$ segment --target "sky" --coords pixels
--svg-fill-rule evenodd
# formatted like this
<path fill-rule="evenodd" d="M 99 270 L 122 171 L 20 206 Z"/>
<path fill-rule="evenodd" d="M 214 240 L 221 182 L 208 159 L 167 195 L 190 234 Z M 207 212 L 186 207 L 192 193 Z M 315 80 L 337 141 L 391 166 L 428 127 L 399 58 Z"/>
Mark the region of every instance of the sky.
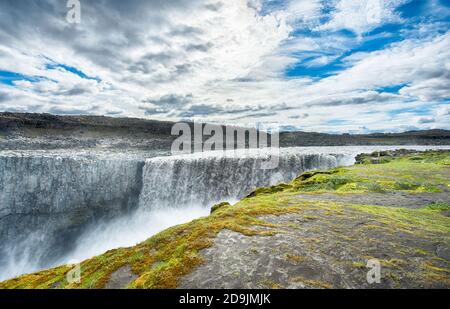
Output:
<path fill-rule="evenodd" d="M 282 129 L 336 133 L 396 132 L 421 129 L 450 129 L 450 0 L 128 0 L 79 0 L 81 7 L 80 24 L 69 23 L 66 17 L 69 10 L 66 0 L 0 0 L 0 111 L 49 113 L 63 115 L 99 115 L 177 121 L 197 121 L 248 126 L 277 126 Z"/>

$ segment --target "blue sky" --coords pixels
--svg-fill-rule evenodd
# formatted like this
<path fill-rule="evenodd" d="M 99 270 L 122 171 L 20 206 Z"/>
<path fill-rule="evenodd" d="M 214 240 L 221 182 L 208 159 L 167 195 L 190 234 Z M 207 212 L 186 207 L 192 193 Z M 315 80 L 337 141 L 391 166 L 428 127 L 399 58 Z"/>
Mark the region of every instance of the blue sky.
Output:
<path fill-rule="evenodd" d="M 227 124 L 276 126 L 309 131 L 362 133 L 441 128 L 450 129 L 450 1 L 438 0 L 241 0 L 229 1 L 217 0 L 169 1 L 146 0 L 99 0 L 94 2 L 81 0 L 81 24 L 69 24 L 65 18 L 67 11 L 64 1 L 50 0 L 5 0 L 0 2 L 0 110 L 65 114 L 94 114 L 137 117 L 176 121 L 193 120 Z"/>

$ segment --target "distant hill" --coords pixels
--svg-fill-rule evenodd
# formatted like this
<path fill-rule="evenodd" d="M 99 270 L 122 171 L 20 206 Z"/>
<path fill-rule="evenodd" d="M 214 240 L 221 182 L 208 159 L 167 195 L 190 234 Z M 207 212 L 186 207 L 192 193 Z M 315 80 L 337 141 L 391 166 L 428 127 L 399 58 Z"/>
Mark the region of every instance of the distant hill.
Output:
<path fill-rule="evenodd" d="M 117 118 L 101 116 L 62 116 L 47 114 L 25 113 L 12 113 L 4 112 L 0 114 L 0 131 L 7 132 L 17 131 L 38 130 L 49 131 L 54 130 L 54 133 L 64 133 L 64 131 L 75 133 L 74 131 L 92 130 L 121 132 L 129 134 L 134 133 L 149 133 L 157 135 L 170 135 L 171 129 L 174 123 L 153 120 L 149 120 L 134 118 Z"/>
<path fill-rule="evenodd" d="M 435 130 L 411 131 L 400 133 L 384 133 L 362 134 L 355 135 L 347 134 L 331 134 L 300 132 L 287 132 L 281 133 L 280 139 L 283 146 L 302 146 L 325 145 L 333 146 L 350 145 L 450 145 L 450 130 L 443 130 L 437 129 Z"/>
<path fill-rule="evenodd" d="M 51 149 L 58 148 L 91 147 L 97 146 L 105 141 L 117 148 L 168 149 L 175 137 L 171 135 L 171 129 L 174 123 L 170 122 L 132 118 L 116 118 L 101 116 L 60 116 L 48 114 L 24 113 L 16 113 L 2 112 L 0 116 L 0 149 Z M 379 133 L 355 135 L 351 134 L 329 134 L 309 132 L 284 132 L 280 134 L 280 146 L 284 147 L 305 146 L 332 146 L 355 145 L 450 145 L 450 130 L 427 130 L 425 131 L 412 131 L 401 133 Z"/>

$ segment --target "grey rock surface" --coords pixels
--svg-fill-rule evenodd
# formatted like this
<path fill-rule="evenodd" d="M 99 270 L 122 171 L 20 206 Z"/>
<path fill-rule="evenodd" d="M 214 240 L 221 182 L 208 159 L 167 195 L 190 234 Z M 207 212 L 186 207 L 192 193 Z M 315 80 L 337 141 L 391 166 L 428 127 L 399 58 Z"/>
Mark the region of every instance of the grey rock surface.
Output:
<path fill-rule="evenodd" d="M 434 202 L 446 202 L 450 204 L 450 195 L 448 192 L 434 193 L 419 193 L 397 192 L 386 192 L 382 193 L 347 194 L 343 195 L 327 193 L 317 194 L 301 194 L 296 197 L 307 200 L 326 200 L 340 202 L 346 202 L 370 205 L 374 205 L 396 207 L 409 208 L 414 209 L 421 208 Z"/>
<path fill-rule="evenodd" d="M 112 273 L 108 282 L 105 286 L 105 289 L 122 289 L 127 287 L 127 285 L 133 281 L 138 278 L 138 276 L 132 272 L 132 270 L 130 266 L 129 265 L 125 265 L 113 273 Z"/>
<path fill-rule="evenodd" d="M 425 233 L 408 233 L 392 228 L 387 228 L 367 215 L 347 209 L 340 216 L 331 216 L 321 211 L 312 210 L 301 213 L 294 213 L 278 216 L 265 216 L 260 218 L 277 226 L 273 228 L 256 227 L 261 230 L 272 230 L 278 232 L 272 236 L 248 236 L 229 230 L 222 230 L 215 239 L 213 246 L 201 251 L 204 263 L 182 278 L 179 283 L 179 288 L 194 289 L 198 288 L 251 289 L 278 288 L 450 288 L 449 280 L 438 283 L 426 280 L 428 275 L 423 267 L 431 261 L 445 271 L 449 272 L 448 253 L 450 249 L 450 237 L 432 236 Z M 368 284 L 367 279 L 367 260 L 377 258 L 381 263 L 381 283 Z M 428 252 L 429 256 L 424 256 L 422 252 Z"/>

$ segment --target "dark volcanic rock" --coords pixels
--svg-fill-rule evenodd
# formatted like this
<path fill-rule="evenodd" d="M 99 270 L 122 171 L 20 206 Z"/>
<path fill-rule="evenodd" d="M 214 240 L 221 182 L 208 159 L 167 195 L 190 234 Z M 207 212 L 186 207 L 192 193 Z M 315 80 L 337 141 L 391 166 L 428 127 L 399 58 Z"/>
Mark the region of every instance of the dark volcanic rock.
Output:
<path fill-rule="evenodd" d="M 54 149 L 93 148 L 97 147 L 121 149 L 151 149 L 170 150 L 173 140 L 177 137 L 170 134 L 174 123 L 170 122 L 130 118 L 116 118 L 100 116 L 61 116 L 46 114 L 14 113 L 0 113 L 0 149 Z M 281 132 L 280 137 L 280 147 L 307 146 L 373 145 L 450 145 L 450 131 L 444 130 L 429 130 L 427 131 L 416 131 L 394 134 L 383 134 L 355 135 L 345 134 L 339 135 L 305 132 Z M 193 124 L 189 123 L 191 130 L 193 130 Z M 204 140 L 210 137 L 205 136 Z"/>

